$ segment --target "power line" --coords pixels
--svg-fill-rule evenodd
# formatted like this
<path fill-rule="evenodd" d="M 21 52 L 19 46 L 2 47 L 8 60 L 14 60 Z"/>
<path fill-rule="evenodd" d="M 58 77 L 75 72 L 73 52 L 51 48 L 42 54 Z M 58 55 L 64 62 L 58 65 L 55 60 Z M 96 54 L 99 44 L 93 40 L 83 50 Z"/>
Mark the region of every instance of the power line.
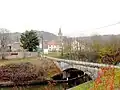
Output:
<path fill-rule="evenodd" d="M 108 25 L 106 26 L 101 27 L 97 28 L 94 29 L 99 29 L 108 27 L 118 25 L 116 24 L 120 24 L 120 22 L 116 22 L 118 23 Z"/>

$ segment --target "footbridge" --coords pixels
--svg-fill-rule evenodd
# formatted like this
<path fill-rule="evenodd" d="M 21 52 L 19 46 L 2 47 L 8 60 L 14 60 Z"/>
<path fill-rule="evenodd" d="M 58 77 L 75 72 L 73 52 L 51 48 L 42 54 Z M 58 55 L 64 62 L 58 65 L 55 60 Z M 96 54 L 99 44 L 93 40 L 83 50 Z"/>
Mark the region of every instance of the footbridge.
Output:
<path fill-rule="evenodd" d="M 93 63 L 89 62 L 77 61 L 73 60 L 61 59 L 50 57 L 45 57 L 48 59 L 53 60 L 56 65 L 62 70 L 60 71 L 63 71 L 71 68 L 80 70 L 84 72 L 84 73 L 89 75 L 93 80 L 97 78 L 98 74 L 98 71 L 103 67 L 109 67 L 120 68 L 119 66 L 110 65 L 104 64 Z"/>

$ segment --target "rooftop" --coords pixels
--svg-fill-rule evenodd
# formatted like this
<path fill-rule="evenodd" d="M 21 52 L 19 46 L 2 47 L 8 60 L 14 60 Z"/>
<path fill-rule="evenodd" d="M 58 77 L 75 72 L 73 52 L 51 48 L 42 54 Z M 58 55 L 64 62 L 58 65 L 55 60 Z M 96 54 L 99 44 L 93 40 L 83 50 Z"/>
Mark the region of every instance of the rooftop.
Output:
<path fill-rule="evenodd" d="M 58 43 L 52 40 L 53 41 L 48 42 L 48 45 L 58 45 Z"/>

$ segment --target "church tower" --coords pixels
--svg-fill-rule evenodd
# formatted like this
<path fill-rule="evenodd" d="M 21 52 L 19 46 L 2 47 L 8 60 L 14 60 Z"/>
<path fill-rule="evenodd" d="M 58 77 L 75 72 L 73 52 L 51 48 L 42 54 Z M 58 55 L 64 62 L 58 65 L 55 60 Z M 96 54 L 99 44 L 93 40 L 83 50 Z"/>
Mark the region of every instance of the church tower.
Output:
<path fill-rule="evenodd" d="M 59 42 L 62 42 L 62 33 L 61 28 L 59 28 L 58 37 Z"/>
<path fill-rule="evenodd" d="M 63 45 L 62 47 L 63 40 L 61 28 L 59 28 L 58 37 L 59 50 L 62 51 L 62 49 Z"/>

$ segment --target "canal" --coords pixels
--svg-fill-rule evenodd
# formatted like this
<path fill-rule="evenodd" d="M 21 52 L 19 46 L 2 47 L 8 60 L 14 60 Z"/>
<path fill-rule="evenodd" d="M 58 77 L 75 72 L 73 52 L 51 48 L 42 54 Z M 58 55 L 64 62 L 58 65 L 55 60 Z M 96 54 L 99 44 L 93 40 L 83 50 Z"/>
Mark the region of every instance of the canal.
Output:
<path fill-rule="evenodd" d="M 47 75 L 51 78 L 50 80 L 51 81 L 46 83 L 48 84 L 43 84 L 42 84 L 38 82 L 36 85 L 36 83 L 32 84 L 28 85 L 30 86 L 25 86 L 13 87 L 15 85 L 12 85 L 12 87 L 5 87 L 4 88 L 1 86 L 0 90 L 65 90 L 66 88 L 70 88 L 83 83 L 88 81 L 91 80 L 90 76 L 86 74 L 82 71 L 74 68 L 69 68 L 63 71 L 60 71 L 58 67 L 52 62 L 47 60 L 41 60 L 38 64 L 38 60 L 34 60 L 34 64 L 32 61 L 30 64 L 30 62 L 15 64 L 16 63 L 5 65 L 6 66 L 2 66 L 1 65 L 0 70 L 2 74 L 0 74 L 0 77 L 1 81 L 6 81 L 4 82 L 11 81 L 12 81 L 19 84 L 20 83 L 25 82 L 26 79 L 27 81 L 34 80 L 38 80 L 42 81 L 42 80 L 44 81 L 43 83 L 45 82 L 43 76 L 44 77 L 47 77 Z M 42 66 L 45 65 L 44 67 L 39 67 Z M 33 76 L 37 75 L 36 76 L 36 77 Z M 53 74 L 54 76 L 51 75 Z M 60 74 L 57 74 L 58 73 Z M 48 80 L 49 81 L 48 79 L 47 82 Z"/>
<path fill-rule="evenodd" d="M 0 90 L 65 90 L 69 88 L 71 88 L 78 85 L 86 82 L 92 80 L 90 76 L 84 73 L 83 71 L 71 68 L 69 69 L 63 71 L 63 72 L 52 77 L 53 81 L 43 85 L 42 84 L 38 85 L 26 86 L 22 86 L 16 87 L 18 86 L 14 87 L 10 87 L 6 88 L 8 87 L 0 88 Z"/>
<path fill-rule="evenodd" d="M 17 87 L 12 87 L 6 88 L 8 87 L 4 88 L 0 88 L 0 90 L 64 90 L 63 86 L 61 85 L 39 85 L 35 86 L 31 86 Z"/>

